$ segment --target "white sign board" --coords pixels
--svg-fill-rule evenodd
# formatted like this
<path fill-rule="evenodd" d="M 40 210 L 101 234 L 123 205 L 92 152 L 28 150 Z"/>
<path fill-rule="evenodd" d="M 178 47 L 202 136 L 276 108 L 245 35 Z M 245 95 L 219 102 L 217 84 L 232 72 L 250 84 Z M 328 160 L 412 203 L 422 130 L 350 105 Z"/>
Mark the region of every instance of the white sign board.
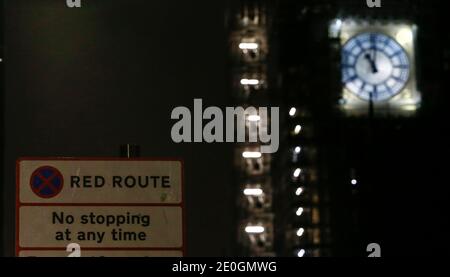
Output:
<path fill-rule="evenodd" d="M 67 256 L 66 246 L 74 242 L 80 246 L 81 256 L 184 256 L 183 164 L 178 160 L 72 158 L 29 158 L 18 160 L 17 165 L 16 256 Z"/>

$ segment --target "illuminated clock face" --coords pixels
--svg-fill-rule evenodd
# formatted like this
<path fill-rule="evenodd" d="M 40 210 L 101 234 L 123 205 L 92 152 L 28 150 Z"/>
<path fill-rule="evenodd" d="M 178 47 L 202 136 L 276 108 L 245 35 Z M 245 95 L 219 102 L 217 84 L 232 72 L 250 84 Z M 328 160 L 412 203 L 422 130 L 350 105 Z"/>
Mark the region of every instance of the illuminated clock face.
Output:
<path fill-rule="evenodd" d="M 401 92 L 409 80 L 410 72 L 410 62 L 407 54 L 397 41 L 390 37 L 379 33 L 363 33 L 352 38 L 343 46 L 342 53 L 342 80 L 345 87 L 360 98 L 364 100 L 377 102 L 387 100 Z"/>

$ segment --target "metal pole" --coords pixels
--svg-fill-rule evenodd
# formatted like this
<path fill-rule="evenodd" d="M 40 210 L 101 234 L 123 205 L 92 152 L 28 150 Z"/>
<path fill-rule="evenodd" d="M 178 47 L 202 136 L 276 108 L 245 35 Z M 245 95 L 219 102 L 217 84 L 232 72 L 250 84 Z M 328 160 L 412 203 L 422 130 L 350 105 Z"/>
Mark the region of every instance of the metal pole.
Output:
<path fill-rule="evenodd" d="M 129 144 L 125 144 L 120 146 L 120 157 L 125 158 L 136 158 L 140 157 L 140 147 L 139 145 Z"/>
<path fill-rule="evenodd" d="M 3 25 L 4 13 L 3 9 L 4 1 L 0 2 L 0 16 L 2 19 L 0 22 L 0 115 L 0 137 L 0 174 L 1 182 L 5 182 L 4 170 L 4 166 L 3 162 L 5 153 L 4 149 L 5 143 L 5 128 L 4 123 L 6 114 L 5 111 L 5 104 L 6 100 L 4 86 L 4 75 L 3 66 L 4 62 L 3 49 Z M 0 228 L 0 255 L 4 256 L 5 251 L 4 246 L 4 232 L 5 228 Z M 3 227 L 5 224 L 3 214 L 4 205 L 2 200 L 2 204 L 0 208 L 0 223 Z M 4 195 L 5 189 L 2 187 L 0 190 L 0 196 L 3 201 Z"/>

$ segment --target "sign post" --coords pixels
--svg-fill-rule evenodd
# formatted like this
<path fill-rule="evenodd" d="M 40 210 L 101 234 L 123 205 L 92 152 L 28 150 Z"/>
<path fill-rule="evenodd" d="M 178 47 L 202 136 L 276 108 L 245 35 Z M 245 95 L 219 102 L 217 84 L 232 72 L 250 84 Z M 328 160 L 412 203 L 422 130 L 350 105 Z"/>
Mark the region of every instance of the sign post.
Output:
<path fill-rule="evenodd" d="M 110 158 L 25 158 L 17 160 L 16 177 L 16 256 L 68 256 L 67 246 L 72 243 L 80 245 L 81 256 L 181 256 L 185 255 L 183 179 L 183 164 L 181 160 Z"/>

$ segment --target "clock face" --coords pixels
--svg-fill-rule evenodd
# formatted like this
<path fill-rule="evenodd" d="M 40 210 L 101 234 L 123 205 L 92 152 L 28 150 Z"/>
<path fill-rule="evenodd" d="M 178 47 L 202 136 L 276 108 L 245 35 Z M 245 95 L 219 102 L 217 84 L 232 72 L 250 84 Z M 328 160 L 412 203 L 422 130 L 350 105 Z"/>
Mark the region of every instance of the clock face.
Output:
<path fill-rule="evenodd" d="M 401 92 L 409 80 L 410 72 L 410 64 L 408 56 L 406 52 L 399 43 L 392 38 L 386 35 L 378 33 L 363 33 L 352 38 L 343 46 L 342 53 L 342 80 L 345 87 L 360 98 L 364 100 L 377 102 L 387 100 Z"/>

